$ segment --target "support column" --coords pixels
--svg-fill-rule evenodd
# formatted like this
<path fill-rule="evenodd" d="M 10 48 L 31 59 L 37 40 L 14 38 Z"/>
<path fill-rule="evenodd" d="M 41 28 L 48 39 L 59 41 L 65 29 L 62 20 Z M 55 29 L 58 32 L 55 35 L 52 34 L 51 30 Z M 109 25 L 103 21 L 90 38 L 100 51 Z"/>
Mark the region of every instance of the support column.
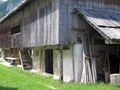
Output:
<path fill-rule="evenodd" d="M 61 46 L 59 50 L 60 56 L 60 80 L 64 81 L 63 80 L 63 46 Z"/>
<path fill-rule="evenodd" d="M 5 58 L 5 53 L 4 49 L 1 49 L 1 58 Z"/>
<path fill-rule="evenodd" d="M 23 70 L 24 70 L 23 61 L 21 51 L 19 48 L 19 56 L 22 69 Z"/>
<path fill-rule="evenodd" d="M 73 71 L 73 81 L 75 81 L 75 60 L 74 57 L 75 59 L 74 54 L 74 46 L 72 46 L 72 59 Z"/>

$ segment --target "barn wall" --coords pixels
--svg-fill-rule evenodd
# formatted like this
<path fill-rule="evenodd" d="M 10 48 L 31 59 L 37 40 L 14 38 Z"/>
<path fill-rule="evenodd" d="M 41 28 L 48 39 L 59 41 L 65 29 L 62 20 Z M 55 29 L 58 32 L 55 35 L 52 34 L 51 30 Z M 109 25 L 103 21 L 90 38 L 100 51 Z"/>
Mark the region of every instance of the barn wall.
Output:
<path fill-rule="evenodd" d="M 109 11 L 116 12 L 116 13 L 120 12 L 119 10 L 120 6 L 120 1 L 118 0 L 75 0 L 80 2 L 78 3 L 83 7 L 85 7 L 91 9 L 89 8 L 93 9 L 91 8 L 97 9 L 101 9 Z"/>
<path fill-rule="evenodd" d="M 77 45 L 69 46 L 62 46 L 64 47 L 63 52 L 63 78 L 64 82 L 67 82 L 74 81 L 75 78 L 75 82 L 80 82 L 82 71 L 82 59 L 83 61 L 82 57 L 83 53 L 82 46 L 82 44 L 75 44 Z M 49 47 L 38 48 L 40 47 L 33 48 L 33 53 L 32 57 L 33 61 L 32 60 L 33 64 L 33 69 L 37 71 L 38 72 L 45 73 L 45 49 L 51 49 L 49 48 L 53 49 L 53 56 L 54 54 L 53 61 L 53 78 L 59 80 L 60 78 L 60 53 L 59 48 L 60 47 L 56 46 L 54 48 L 47 46 Z"/>
<path fill-rule="evenodd" d="M 59 16 L 58 13 L 59 15 L 58 11 L 59 13 L 58 7 L 59 5 L 57 0 L 45 0 L 41 1 L 37 0 L 35 3 L 35 1 L 33 2 L 24 9 L 24 18 L 22 28 L 22 45 L 25 47 L 31 47 L 47 45 L 52 45 L 60 43 L 58 41 L 58 20 Z"/>
<path fill-rule="evenodd" d="M 80 82 L 82 73 L 83 68 L 82 70 L 83 60 L 83 47 L 82 43 L 80 44 L 76 44 L 72 46 L 69 46 L 69 49 L 64 49 L 63 52 L 63 80 L 66 82 L 75 81 L 76 82 Z"/>
<path fill-rule="evenodd" d="M 60 3 L 59 10 L 60 8 L 59 13 L 60 11 L 59 16 L 59 22 L 60 20 L 59 25 L 60 25 L 59 28 L 59 42 L 62 44 L 75 44 L 78 42 L 74 39 L 78 38 L 75 36 L 79 34 L 78 33 L 80 34 L 81 33 L 88 29 L 90 29 L 89 25 L 82 19 L 84 18 L 82 18 L 77 14 L 75 12 L 75 8 L 79 8 L 80 6 L 79 0 L 68 0 L 70 1 L 66 0 L 60 0 Z"/>
<path fill-rule="evenodd" d="M 43 47 L 40 52 L 40 72 L 45 72 L 45 48 Z"/>
<path fill-rule="evenodd" d="M 43 46 L 42 48 L 40 47 L 34 47 L 36 48 L 32 48 L 32 60 L 33 66 L 33 70 L 35 70 L 39 73 L 45 72 L 45 59 L 44 54 L 45 54 Z"/>
<path fill-rule="evenodd" d="M 33 48 L 32 53 L 32 59 L 33 69 L 37 71 L 38 72 L 40 72 L 40 56 L 41 58 L 40 53 L 40 48 Z"/>
<path fill-rule="evenodd" d="M 59 50 L 55 50 L 54 48 L 54 54 L 53 63 L 53 67 L 54 71 L 53 69 L 54 73 L 54 77 L 52 78 L 57 79 L 59 80 L 60 78 L 60 64 L 59 59 L 60 61 L 60 55 Z"/>
<path fill-rule="evenodd" d="M 64 50 L 63 53 L 63 78 L 65 82 L 68 82 L 73 81 L 73 63 L 72 59 L 73 61 L 72 56 L 72 50 L 70 49 L 68 50 Z"/>
<path fill-rule="evenodd" d="M 60 0 L 60 4 L 59 9 L 60 9 L 59 13 L 60 11 L 59 18 L 60 21 L 59 26 L 60 24 L 59 30 L 60 34 L 59 32 L 59 42 L 62 44 L 66 44 L 77 43 L 75 42 L 74 41 L 74 36 L 77 34 L 73 34 L 77 31 L 80 32 L 85 30 L 89 30 L 90 28 L 90 26 L 84 21 L 86 20 L 82 20 L 84 19 L 80 17 L 80 15 L 75 14 L 75 8 L 78 9 L 82 8 L 95 9 L 108 11 L 112 11 L 114 13 L 118 13 L 120 12 L 119 8 L 120 2 L 119 0 Z"/>
<path fill-rule="evenodd" d="M 10 33 L 11 28 L 15 27 L 16 26 L 21 24 L 22 18 L 22 13 L 20 10 L 19 12 L 12 16 L 7 20 L 6 20 L 2 23 L 0 23 L 0 31 L 1 37 L 2 41 L 1 39 L 1 45 L 0 43 L 1 49 L 3 47 L 4 48 L 17 47 L 21 47 L 21 35 L 20 33 L 17 37 L 17 35 L 13 36 L 11 36 L 11 31 Z"/>
<path fill-rule="evenodd" d="M 3 34 L 0 34 L 0 47 L 3 47 Z"/>
<path fill-rule="evenodd" d="M 0 41 L 2 42 L 0 46 L 4 48 L 7 47 L 33 47 L 47 45 L 54 45 L 59 44 L 59 10 L 59 1 L 57 0 L 35 0 L 28 4 L 28 5 L 24 7 L 13 15 L 6 20 L 2 23 L 0 25 L 0 33 L 4 35 L 2 35 L 0 36 L 4 39 Z M 11 28 L 16 27 L 14 26 L 20 25 L 21 27 L 21 33 L 19 35 L 11 36 L 10 32 Z"/>
<path fill-rule="evenodd" d="M 36 70 L 38 74 L 39 73 L 46 73 L 45 70 L 45 49 L 50 48 L 52 49 L 52 48 L 48 46 L 49 47 L 43 48 L 45 47 L 36 47 L 31 50 L 33 50 L 32 53 L 32 58 L 33 66 L 33 70 Z M 53 56 L 54 54 L 53 59 L 53 73 L 54 77 L 52 78 L 59 80 L 60 78 L 60 67 L 59 69 L 60 65 L 59 67 L 59 61 L 60 55 L 59 50 L 57 50 L 54 48 L 53 47 Z"/>
<path fill-rule="evenodd" d="M 76 82 L 80 82 L 81 80 L 82 73 L 83 67 L 83 45 L 81 44 L 77 44 L 73 46 L 73 51 L 74 63 L 74 67 L 75 71 L 74 72 L 75 80 Z"/>
<path fill-rule="evenodd" d="M 7 19 L 7 20 L 0 24 L 1 33 L 5 34 L 0 36 L 4 38 L 5 39 L 0 42 L 4 43 L 1 45 L 0 43 L 0 46 L 8 47 L 31 47 L 47 45 L 64 44 L 69 44 L 73 43 L 74 31 L 76 30 L 80 31 L 80 29 L 85 29 L 87 26 L 83 21 L 77 14 L 76 16 L 72 13 L 74 12 L 74 8 L 79 8 L 84 7 L 89 8 L 102 9 L 111 11 L 112 10 L 114 12 L 119 12 L 119 7 L 120 1 L 118 0 L 34 0 L 22 9 Z M 21 26 L 21 35 L 17 36 L 13 37 L 10 36 L 10 32 L 9 32 L 12 27 L 14 27 L 20 24 Z M 17 38 L 14 43 L 13 41 L 15 37 L 17 37 Z M 78 19 L 76 23 L 75 18 Z M 3 31 L 4 29 L 4 32 L 2 32 Z"/>

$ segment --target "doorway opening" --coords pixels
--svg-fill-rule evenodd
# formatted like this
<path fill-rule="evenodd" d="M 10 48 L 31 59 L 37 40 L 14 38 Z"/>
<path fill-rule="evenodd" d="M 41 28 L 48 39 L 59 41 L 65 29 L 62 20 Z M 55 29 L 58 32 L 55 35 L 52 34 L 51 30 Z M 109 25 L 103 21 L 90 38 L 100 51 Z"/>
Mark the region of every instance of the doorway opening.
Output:
<path fill-rule="evenodd" d="M 116 57 L 118 56 L 114 54 L 113 56 L 113 54 L 109 56 L 110 60 L 109 59 L 110 65 L 110 73 L 112 74 L 119 73 L 119 64 L 120 62 L 118 57 Z"/>
<path fill-rule="evenodd" d="M 46 49 L 45 52 L 45 71 L 46 73 L 53 74 L 53 49 Z"/>

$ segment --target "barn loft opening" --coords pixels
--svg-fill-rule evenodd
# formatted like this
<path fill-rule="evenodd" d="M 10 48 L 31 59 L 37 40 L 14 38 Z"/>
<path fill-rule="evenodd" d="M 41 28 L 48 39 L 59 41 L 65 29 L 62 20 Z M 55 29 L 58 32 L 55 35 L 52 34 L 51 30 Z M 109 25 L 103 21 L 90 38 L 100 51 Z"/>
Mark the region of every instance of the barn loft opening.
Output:
<path fill-rule="evenodd" d="M 53 50 L 51 49 L 46 49 L 45 52 L 45 72 L 51 74 L 53 74 Z"/>
<path fill-rule="evenodd" d="M 21 25 L 18 25 L 12 28 L 11 29 L 11 35 L 13 35 L 21 33 L 20 26 Z"/>

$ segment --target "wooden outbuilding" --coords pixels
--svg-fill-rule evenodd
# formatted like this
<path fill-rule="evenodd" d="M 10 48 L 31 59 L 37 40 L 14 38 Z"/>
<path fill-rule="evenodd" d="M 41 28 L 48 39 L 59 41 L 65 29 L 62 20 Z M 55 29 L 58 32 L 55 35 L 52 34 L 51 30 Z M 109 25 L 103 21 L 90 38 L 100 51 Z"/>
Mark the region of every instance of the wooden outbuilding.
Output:
<path fill-rule="evenodd" d="M 46 73 L 53 74 L 54 79 L 59 79 L 68 82 L 73 81 L 83 83 L 95 83 L 97 80 L 109 82 L 110 78 L 110 74 L 120 73 L 120 15 L 120 0 L 25 0 L 16 7 L 4 17 L 0 21 L 0 47 L 5 51 L 1 54 L 5 53 L 5 57 L 11 56 L 10 52 L 15 50 L 17 50 L 15 57 L 19 56 L 21 65 L 27 69 L 32 69 L 36 70 L 40 73 Z"/>

